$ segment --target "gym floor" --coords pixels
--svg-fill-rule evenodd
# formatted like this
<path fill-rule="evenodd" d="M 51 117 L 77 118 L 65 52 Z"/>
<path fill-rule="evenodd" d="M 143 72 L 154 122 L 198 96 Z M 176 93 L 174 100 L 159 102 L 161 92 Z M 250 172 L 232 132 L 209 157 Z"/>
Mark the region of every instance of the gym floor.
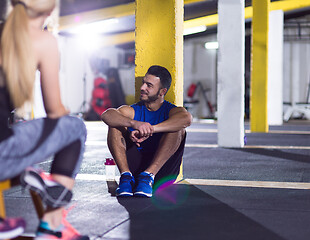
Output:
<path fill-rule="evenodd" d="M 88 234 L 91 239 L 101 239 L 118 240 L 123 239 L 143 240 L 148 239 L 177 240 L 219 240 L 245 240 L 308 240 L 310 235 L 310 121 L 294 120 L 279 126 L 271 126 L 269 133 L 250 133 L 249 124 L 245 122 L 247 145 L 243 148 L 221 148 L 217 146 L 217 129 L 216 122 L 194 122 L 187 130 L 188 134 L 184 156 L 184 180 L 178 183 L 163 189 L 159 187 L 152 199 L 135 198 L 117 199 L 114 194 L 119 175 L 118 171 L 116 181 L 106 181 L 104 159 L 111 156 L 108 150 L 106 140 L 107 128 L 102 122 L 86 122 L 88 133 L 83 165 L 77 179 L 72 203 L 67 218 L 71 224 L 83 234 Z M 27 221 L 27 234 L 34 235 L 38 220 L 29 193 L 22 191 L 19 186 L 4 192 L 8 216 L 23 216 Z M 39 165 L 48 172 L 50 159 Z"/>

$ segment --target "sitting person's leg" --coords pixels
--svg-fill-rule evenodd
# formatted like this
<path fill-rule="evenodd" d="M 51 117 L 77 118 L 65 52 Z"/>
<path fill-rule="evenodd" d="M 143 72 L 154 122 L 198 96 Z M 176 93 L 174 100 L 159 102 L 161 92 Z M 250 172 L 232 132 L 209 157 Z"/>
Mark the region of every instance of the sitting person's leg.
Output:
<path fill-rule="evenodd" d="M 67 166 L 72 167 L 72 176 L 75 176 L 79 169 L 82 159 L 84 150 L 86 135 L 86 129 L 84 124 L 80 119 L 73 117 L 66 116 L 59 119 L 38 119 L 13 125 L 14 135 L 6 140 L 0 143 L 0 163 L 2 167 L 0 169 L 0 181 L 17 176 L 28 167 L 44 161 L 48 158 L 56 154 L 69 145 L 76 141 L 80 141 L 81 147 L 77 160 L 70 166 L 65 163 L 73 161 L 70 159 L 62 159 L 61 165 L 65 168 Z"/>
<path fill-rule="evenodd" d="M 116 190 L 116 195 L 120 197 L 120 196 L 127 197 L 133 195 L 133 190 L 135 182 L 130 169 L 128 165 L 126 153 L 128 146 L 127 130 L 124 128 L 115 128 L 109 127 L 108 134 L 108 146 L 111 153 L 121 174 L 120 183 L 119 181 L 119 186 Z"/>
<path fill-rule="evenodd" d="M 170 180 L 176 179 L 179 173 L 181 163 L 184 150 L 186 135 L 185 129 L 177 132 L 171 133 L 167 133 L 163 134 L 158 147 L 154 155 L 147 154 L 143 154 L 134 147 L 128 149 L 127 156 L 129 167 L 132 171 L 135 177 L 137 184 L 135 191 L 135 196 L 150 197 L 152 196 L 152 186 L 155 179 L 155 183 L 156 182 L 165 177 L 169 177 L 169 181 Z"/>
<path fill-rule="evenodd" d="M 124 172 L 130 172 L 129 167 L 127 162 L 126 151 L 127 147 L 126 138 L 127 130 L 124 128 L 115 128 L 109 127 L 107 141 L 108 147 L 110 152 L 113 157 L 118 168 L 121 174 Z"/>
<path fill-rule="evenodd" d="M 64 144 L 62 148 L 56 153 L 51 168 L 51 175 L 54 180 L 60 183 L 67 188 L 71 190 L 74 184 L 74 179 L 79 171 L 83 156 L 86 137 L 86 132 L 85 125 L 79 119 L 75 118 L 70 119 L 60 118 L 58 125 L 58 129 L 55 129 L 51 138 L 60 138 L 59 133 L 61 137 L 70 144 Z M 38 235 L 37 239 L 44 239 L 51 235 L 56 235 L 60 233 L 65 237 L 81 239 L 88 239 L 88 236 L 81 236 L 76 232 L 71 230 L 72 228 L 68 222 L 63 218 L 63 208 L 56 209 L 50 206 L 47 210 L 40 223 L 37 234 Z M 55 229 L 57 230 L 51 232 L 49 231 Z"/>
<path fill-rule="evenodd" d="M 145 171 L 151 173 L 156 176 L 155 179 L 156 181 L 163 177 L 171 175 L 175 175 L 176 178 L 179 173 L 179 170 L 184 150 L 186 134 L 184 129 L 177 132 L 171 133 L 167 133 L 163 134 L 158 148 L 151 163 Z"/>
<path fill-rule="evenodd" d="M 40 119 L 18 124 L 13 127 L 14 135 L 4 142 L 0 143 L 0 150 L 3 145 L 3 150 L 0 155 L 1 166 L 5 165 L 9 171 L 4 171 L 5 177 L 12 177 L 18 175 L 26 168 L 34 164 L 42 162 L 53 155 L 55 155 L 51 170 L 51 175 L 52 179 L 44 180 L 40 174 L 33 171 L 25 171 L 29 174 L 24 174 L 24 183 L 39 192 L 41 191 L 48 196 L 42 196 L 42 200 L 54 198 L 56 203 L 56 209 L 54 204 L 49 205 L 50 201 L 46 202 L 48 207 L 41 221 L 47 231 L 42 233 L 42 225 L 39 229 L 39 235 L 52 235 L 50 230 L 57 229 L 62 223 L 63 213 L 63 208 L 58 206 L 64 206 L 61 204 L 57 205 L 60 196 L 53 196 L 53 194 L 48 194 L 51 187 L 50 182 L 57 182 L 51 185 L 58 189 L 62 186 L 70 191 L 74 184 L 74 178 L 79 170 L 83 155 L 86 136 L 86 129 L 84 124 L 80 119 L 67 116 L 56 119 Z M 66 234 L 71 231 L 70 227 L 64 226 L 60 232 Z M 83 236 L 77 236 L 77 239 L 83 239 Z M 25 178 L 31 176 L 33 178 Z"/>

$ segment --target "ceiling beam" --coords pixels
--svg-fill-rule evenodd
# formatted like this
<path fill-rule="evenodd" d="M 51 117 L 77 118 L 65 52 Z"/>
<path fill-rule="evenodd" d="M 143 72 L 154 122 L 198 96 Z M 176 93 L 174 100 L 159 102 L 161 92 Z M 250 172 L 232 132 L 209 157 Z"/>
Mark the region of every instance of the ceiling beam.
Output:
<path fill-rule="evenodd" d="M 81 24 L 85 24 L 89 23 L 103 20 L 107 19 L 123 17 L 133 15 L 135 14 L 135 3 L 133 2 L 134 3 L 124 4 L 120 5 L 91 11 L 83 12 L 76 14 L 69 15 L 63 16 L 59 18 L 59 31 L 63 30 L 81 25 Z"/>
<path fill-rule="evenodd" d="M 118 34 L 110 35 L 105 36 L 103 41 L 101 42 L 100 47 L 102 47 L 114 45 L 126 44 L 127 43 L 134 42 L 135 40 L 135 32 L 125 32 L 127 33 L 122 33 Z"/>
<path fill-rule="evenodd" d="M 283 10 L 284 12 L 310 7 L 310 0 L 281 0 L 283 1 L 279 1 L 270 3 L 270 11 L 277 10 Z M 190 28 L 199 26 L 203 25 L 208 26 L 213 26 L 218 24 L 218 14 L 215 14 L 207 16 L 193 19 L 185 21 L 184 24 L 184 28 Z M 245 8 L 245 19 L 251 19 L 253 14 L 253 7 L 251 6 Z"/>
<path fill-rule="evenodd" d="M 62 16 L 59 19 L 59 29 L 60 31 L 80 25 L 112 18 L 116 18 L 128 16 L 136 14 L 135 13 L 135 2 L 132 3 L 126 4 L 125 4 L 94 10 L 70 15 Z M 205 0 L 184 0 L 184 5 L 188 4 L 207 1 Z"/>
<path fill-rule="evenodd" d="M 188 4 L 200 2 L 205 2 L 209 0 L 184 0 L 184 4 Z"/>
<path fill-rule="evenodd" d="M 97 10 L 71 15 L 60 17 L 59 22 L 60 25 L 59 30 L 63 30 L 72 27 L 82 24 L 98 21 L 111 18 L 123 17 L 125 16 L 134 15 L 135 11 L 135 3 L 129 3 L 131 4 L 126 4 Z M 284 12 L 310 7 L 310 0 L 281 0 L 283 1 L 271 2 L 270 5 L 270 10 L 283 10 Z M 218 14 L 214 14 L 207 16 L 184 21 L 184 29 L 189 28 L 205 25 L 206 26 L 214 26 L 218 24 Z M 109 45 L 116 45 L 135 41 L 134 40 L 134 32 L 127 32 L 129 33 L 124 33 L 104 36 L 108 39 L 103 43 L 104 46 Z M 245 7 L 245 19 L 251 19 L 253 12 L 253 7 Z M 190 3 L 199 1 L 203 0 L 184 0 L 185 2 Z"/>

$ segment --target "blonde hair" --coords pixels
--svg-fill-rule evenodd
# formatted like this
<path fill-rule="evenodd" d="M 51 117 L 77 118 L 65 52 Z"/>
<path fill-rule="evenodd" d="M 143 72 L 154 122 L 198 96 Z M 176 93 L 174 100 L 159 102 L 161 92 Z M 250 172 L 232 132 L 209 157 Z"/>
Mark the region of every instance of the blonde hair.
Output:
<path fill-rule="evenodd" d="M 21 107 L 26 101 L 30 101 L 32 100 L 35 77 L 36 66 L 30 37 L 28 30 L 29 26 L 28 25 L 29 19 L 39 17 L 52 11 L 55 6 L 55 1 L 49 0 L 11 0 L 13 8 L 6 21 L 2 33 L 1 42 L 2 65 L 6 78 L 6 83 L 10 96 L 15 107 Z"/>

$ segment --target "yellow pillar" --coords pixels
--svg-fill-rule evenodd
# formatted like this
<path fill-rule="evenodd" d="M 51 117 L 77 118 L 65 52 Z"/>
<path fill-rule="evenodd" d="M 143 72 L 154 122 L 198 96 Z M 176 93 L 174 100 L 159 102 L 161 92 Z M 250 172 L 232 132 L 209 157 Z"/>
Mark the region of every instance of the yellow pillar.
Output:
<path fill-rule="evenodd" d="M 179 106 L 183 106 L 183 7 L 184 5 L 183 0 L 136 0 L 136 29 L 135 31 L 136 57 L 135 61 L 136 65 L 135 71 L 136 85 L 136 100 L 138 100 L 140 85 L 141 87 L 141 81 L 147 70 L 152 65 L 160 65 L 166 67 L 170 72 L 172 76 L 172 82 L 171 87 L 165 99 Z"/>
<path fill-rule="evenodd" d="M 252 3 L 253 7 L 252 30 L 252 60 L 251 83 L 250 115 L 250 119 L 251 129 L 252 132 L 268 132 L 267 100 L 268 67 L 268 41 L 269 19 L 269 14 L 270 0 L 253 0 Z"/>
<path fill-rule="evenodd" d="M 4 197 L 3 192 L 4 191 L 10 188 L 11 185 L 9 180 L 4 181 L 0 182 L 0 217 L 4 218 L 6 216 L 5 205 L 5 201 Z"/>
<path fill-rule="evenodd" d="M 4 218 L 6 215 L 5 207 L 4 200 L 5 202 L 4 198 L 3 193 L 4 192 L 0 191 L 0 217 Z"/>
<path fill-rule="evenodd" d="M 178 106 L 183 106 L 183 28 L 184 4 L 183 0 L 136 0 L 136 9 L 135 15 L 136 19 L 135 40 L 136 55 L 135 60 L 136 67 L 135 70 L 135 76 L 136 102 L 139 98 L 141 82 L 148 68 L 152 65 L 160 65 L 166 67 L 172 75 L 172 84 L 165 98 L 168 101 Z M 178 179 L 183 177 L 182 165 Z"/>

